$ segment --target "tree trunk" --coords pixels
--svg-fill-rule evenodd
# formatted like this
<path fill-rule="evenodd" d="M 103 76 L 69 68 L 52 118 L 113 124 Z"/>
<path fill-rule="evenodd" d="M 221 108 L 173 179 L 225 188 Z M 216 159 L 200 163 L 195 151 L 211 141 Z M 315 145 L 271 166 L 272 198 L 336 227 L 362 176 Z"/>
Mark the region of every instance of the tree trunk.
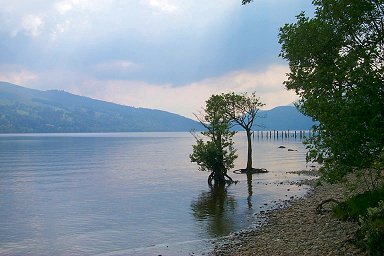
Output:
<path fill-rule="evenodd" d="M 223 186 L 228 184 L 237 183 L 229 176 L 225 172 L 217 171 L 212 171 L 208 178 L 208 183 L 210 187 L 219 186 Z"/>
<path fill-rule="evenodd" d="M 214 171 L 213 173 L 212 171 L 208 178 L 208 182 L 209 186 L 211 186 L 212 188 L 213 184 L 212 183 L 214 175 Z"/>
<path fill-rule="evenodd" d="M 226 176 L 223 172 L 219 171 L 212 171 L 208 178 L 208 182 L 209 186 L 223 186 L 227 183 L 225 178 Z"/>
<path fill-rule="evenodd" d="M 252 171 L 252 147 L 251 134 L 252 136 L 251 130 L 246 130 L 248 145 L 247 163 L 247 164 L 246 168 L 247 172 L 248 173 Z"/>

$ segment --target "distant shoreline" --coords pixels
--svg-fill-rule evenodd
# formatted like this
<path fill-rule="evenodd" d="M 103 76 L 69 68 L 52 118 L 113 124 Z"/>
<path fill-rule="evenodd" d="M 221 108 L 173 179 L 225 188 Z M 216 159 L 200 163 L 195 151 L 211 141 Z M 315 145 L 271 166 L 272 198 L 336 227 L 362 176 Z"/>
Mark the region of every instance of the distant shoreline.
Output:
<path fill-rule="evenodd" d="M 329 211 L 320 214 L 316 213 L 316 206 L 325 199 L 332 198 L 339 200 L 343 200 L 346 190 L 344 186 L 339 184 L 324 184 L 321 186 L 315 186 L 316 180 L 314 180 L 305 180 L 304 184 L 311 185 L 312 189 L 304 198 L 292 200 L 289 206 L 265 213 L 267 219 L 266 224 L 261 227 L 254 230 L 237 233 L 227 238 L 223 241 L 218 242 L 212 255 L 229 255 L 233 256 L 238 255 L 267 255 L 269 256 L 282 255 L 367 255 L 350 242 L 354 235 L 358 227 L 358 223 L 340 221 L 332 217 Z"/>

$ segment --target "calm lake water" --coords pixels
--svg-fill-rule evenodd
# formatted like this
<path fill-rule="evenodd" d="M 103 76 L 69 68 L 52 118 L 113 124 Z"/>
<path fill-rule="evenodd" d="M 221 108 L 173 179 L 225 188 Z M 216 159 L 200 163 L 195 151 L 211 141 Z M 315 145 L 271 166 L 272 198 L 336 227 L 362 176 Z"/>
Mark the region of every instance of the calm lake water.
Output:
<path fill-rule="evenodd" d="M 255 213 L 273 207 L 278 201 L 304 195 L 307 190 L 305 186 L 299 187 L 291 183 L 304 177 L 286 172 L 308 169 L 305 162 L 305 148 L 299 139 L 278 140 L 254 139 L 254 167 L 268 168 L 269 173 L 254 175 L 252 184 L 247 184 L 246 176 L 230 173 L 231 177 L 241 182 L 221 191 L 211 191 L 207 184 L 208 172 L 200 172 L 189 159 L 195 139 L 188 133 L 112 133 L 108 134 L 44 134 L 0 135 L 0 255 L 187 255 L 191 252 L 202 254 L 211 250 L 211 243 L 213 239 L 256 225 Z M 234 142 L 239 155 L 235 168 L 245 168 L 246 154 L 246 134 L 237 134 Z M 279 145 L 287 146 L 280 150 Z M 288 147 L 297 151 L 288 151 Z"/>

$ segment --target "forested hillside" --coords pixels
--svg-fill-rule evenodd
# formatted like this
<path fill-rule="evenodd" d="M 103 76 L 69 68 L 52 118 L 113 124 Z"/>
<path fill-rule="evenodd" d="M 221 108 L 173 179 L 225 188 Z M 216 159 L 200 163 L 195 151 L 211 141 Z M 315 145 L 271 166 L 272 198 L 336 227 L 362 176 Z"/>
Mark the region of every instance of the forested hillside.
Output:
<path fill-rule="evenodd" d="M 0 133 L 7 133 L 46 132 L 127 132 L 150 131 L 188 131 L 194 128 L 199 130 L 200 126 L 199 123 L 185 117 L 164 111 L 124 106 L 116 104 L 75 95 L 62 91 L 55 90 L 47 91 L 42 91 L 30 89 L 7 83 L 0 82 Z"/>

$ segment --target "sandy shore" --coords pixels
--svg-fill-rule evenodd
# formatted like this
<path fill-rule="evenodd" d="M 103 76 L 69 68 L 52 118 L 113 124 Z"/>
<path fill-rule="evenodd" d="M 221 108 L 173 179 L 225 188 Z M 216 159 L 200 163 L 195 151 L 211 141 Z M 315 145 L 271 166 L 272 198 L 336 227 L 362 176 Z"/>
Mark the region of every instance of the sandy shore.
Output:
<path fill-rule="evenodd" d="M 267 213 L 267 223 L 256 230 L 238 233 L 231 236 L 218 244 L 213 255 L 266 255 L 270 256 L 281 255 L 360 255 L 366 255 L 351 242 L 358 227 L 357 223 L 346 222 L 340 221 L 332 217 L 329 211 L 330 205 L 325 205 L 324 210 L 321 214 L 316 212 L 316 208 L 320 202 L 326 199 L 331 198 L 342 200 L 346 197 L 346 191 L 345 186 L 338 184 L 324 184 L 321 186 L 314 186 L 316 180 L 306 181 L 312 185 L 312 189 L 305 198 L 293 200 L 288 207 Z"/>

